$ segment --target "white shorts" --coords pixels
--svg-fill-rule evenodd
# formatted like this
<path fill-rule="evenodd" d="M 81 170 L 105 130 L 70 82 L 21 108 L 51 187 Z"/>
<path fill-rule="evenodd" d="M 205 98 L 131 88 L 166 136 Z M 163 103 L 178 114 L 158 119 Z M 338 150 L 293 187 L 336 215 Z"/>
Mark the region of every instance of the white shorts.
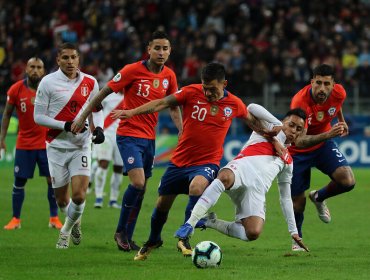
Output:
<path fill-rule="evenodd" d="M 105 140 L 102 144 L 94 145 L 95 152 L 96 154 L 96 158 L 99 160 L 103 160 L 112 161 L 113 159 L 113 164 L 119 166 L 123 166 L 123 162 L 117 145 L 115 137 L 114 136 L 114 140 L 111 136 L 107 135 L 106 136 Z"/>
<path fill-rule="evenodd" d="M 238 220 L 252 216 L 258 216 L 265 220 L 266 206 L 266 194 L 276 176 L 281 170 L 283 166 L 279 160 L 273 160 L 277 157 L 267 156 L 250 156 L 234 160 L 230 162 L 224 167 L 221 169 L 228 168 L 235 174 L 235 180 L 234 184 L 230 189 L 226 191 L 235 205 L 235 219 Z"/>
<path fill-rule="evenodd" d="M 63 186 L 69 183 L 72 177 L 76 175 L 83 175 L 89 177 L 91 170 L 90 168 L 91 164 L 91 148 L 89 147 L 84 148 L 80 149 L 66 149 L 58 148 L 47 146 L 47 152 L 49 167 L 52 183 L 53 188 L 58 188 Z"/>

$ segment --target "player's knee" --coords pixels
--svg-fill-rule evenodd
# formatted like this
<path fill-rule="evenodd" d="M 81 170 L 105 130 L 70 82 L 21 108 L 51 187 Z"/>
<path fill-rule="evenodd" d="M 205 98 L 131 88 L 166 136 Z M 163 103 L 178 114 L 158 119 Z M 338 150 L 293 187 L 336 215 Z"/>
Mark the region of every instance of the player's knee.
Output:
<path fill-rule="evenodd" d="M 234 183 L 235 179 L 235 175 L 234 174 L 231 170 L 227 169 L 222 169 L 218 175 L 217 178 L 222 182 L 226 189 L 230 188 Z"/>
<path fill-rule="evenodd" d="M 21 188 L 25 186 L 27 181 L 27 179 L 26 178 L 16 177 L 15 176 L 14 185 L 15 186 L 19 188 Z"/>
<path fill-rule="evenodd" d="M 246 231 L 246 235 L 249 241 L 253 241 L 258 239 L 261 232 L 259 231 L 261 230 L 255 229 L 248 229 L 250 230 Z"/>

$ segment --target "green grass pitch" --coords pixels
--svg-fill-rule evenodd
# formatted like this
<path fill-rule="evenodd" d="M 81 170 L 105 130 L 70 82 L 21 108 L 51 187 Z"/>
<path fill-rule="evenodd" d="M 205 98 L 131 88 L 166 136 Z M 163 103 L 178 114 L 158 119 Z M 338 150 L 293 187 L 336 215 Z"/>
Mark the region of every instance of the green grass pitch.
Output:
<path fill-rule="evenodd" d="M 101 209 L 93 209 L 94 196 L 90 194 L 87 199 L 87 204 L 83 218 L 83 240 L 79 246 L 70 245 L 69 250 L 55 250 L 58 234 L 56 230 L 48 228 L 48 208 L 45 179 L 37 176 L 26 184 L 26 196 L 22 211 L 22 229 L 14 231 L 6 231 L 1 228 L 11 219 L 11 194 L 13 179 L 11 168 L 0 169 L 1 182 L 0 193 L 0 279 L 136 279 L 317 279 L 370 279 L 370 194 L 370 173 L 368 169 L 354 169 L 357 182 L 356 188 L 352 192 L 327 200 L 332 216 L 332 222 L 326 225 L 320 221 L 311 202 L 307 201 L 304 229 L 304 241 L 312 252 L 290 252 L 291 242 L 279 204 L 277 186 L 272 187 L 267 198 L 267 214 L 265 228 L 260 238 L 253 242 L 245 242 L 224 236 L 210 229 L 203 231 L 197 230 L 191 240 L 192 245 L 203 240 L 214 240 L 223 250 L 224 258 L 220 268 L 201 270 L 192 265 L 190 258 L 184 258 L 176 249 L 176 239 L 172 236 L 183 220 L 184 212 L 187 196 L 179 196 L 171 211 L 163 232 L 164 246 L 153 252 L 146 261 L 133 261 L 134 252 L 126 253 L 118 250 L 114 241 L 113 236 L 119 215 L 119 210 L 105 207 Z M 137 226 L 134 239 L 139 245 L 146 241 L 149 233 L 151 213 L 157 197 L 157 186 L 164 169 L 156 168 L 150 181 Z M 214 208 L 219 217 L 228 220 L 233 219 L 233 207 L 226 195 L 222 195 L 220 201 Z M 312 180 L 312 189 L 320 187 L 328 182 L 328 178 L 315 171 Z M 128 178 L 124 178 L 121 190 L 126 188 Z M 106 206 L 108 197 L 104 197 Z"/>

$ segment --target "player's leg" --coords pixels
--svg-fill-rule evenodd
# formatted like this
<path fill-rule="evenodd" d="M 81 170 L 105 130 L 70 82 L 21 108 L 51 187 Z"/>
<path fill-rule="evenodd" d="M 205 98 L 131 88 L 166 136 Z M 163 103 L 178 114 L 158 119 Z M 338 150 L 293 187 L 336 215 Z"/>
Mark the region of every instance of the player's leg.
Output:
<path fill-rule="evenodd" d="M 95 176 L 94 183 L 95 181 L 95 193 L 96 199 L 94 205 L 95 208 L 102 208 L 103 204 L 103 196 L 104 188 L 108 171 L 109 162 L 108 160 L 100 159 L 98 162 L 98 167 L 96 171 Z"/>
<path fill-rule="evenodd" d="M 152 250 L 161 246 L 162 246 L 163 242 L 161 238 L 161 234 L 164 224 L 166 223 L 169 211 L 177 195 L 174 194 L 170 195 L 159 195 L 156 206 L 153 211 L 151 218 L 151 229 L 148 241 L 144 243 L 144 244 L 140 249 L 136 255 L 135 254 L 134 260 L 145 260 L 148 256 L 151 251 Z"/>
<path fill-rule="evenodd" d="M 91 154 L 92 161 L 91 166 L 91 170 L 89 184 L 87 192 L 87 194 L 90 194 L 92 192 L 93 186 L 92 186 L 94 182 L 95 178 L 95 174 L 98 167 L 98 162 L 96 153 L 95 144 L 92 144 L 91 149 L 92 149 Z"/>
<path fill-rule="evenodd" d="M 49 170 L 46 149 L 42 149 L 44 150 L 38 150 L 37 153 L 38 157 L 37 158 L 37 162 L 39 169 L 39 175 L 45 177 L 46 177 L 47 187 L 48 185 L 47 192 L 47 196 L 49 204 L 49 210 L 50 214 L 48 227 L 52 228 L 61 229 L 62 225 L 61 221 L 59 220 L 58 213 L 58 206 L 56 202 L 54 191 L 52 187 L 52 184 Z"/>
<path fill-rule="evenodd" d="M 317 156 L 317 168 L 332 178 L 328 185 L 325 186 L 316 192 L 312 193 L 310 196 L 311 200 L 318 202 L 322 202 L 326 199 L 352 190 L 355 185 L 355 179 L 352 170 L 343 154 L 340 152 L 338 147 L 334 141 L 328 141 L 320 148 L 320 152 Z"/>
<path fill-rule="evenodd" d="M 122 182 L 123 178 L 122 174 L 123 170 L 123 166 L 119 166 L 115 165 L 113 167 L 113 172 L 111 176 L 110 183 L 110 198 L 109 205 L 110 207 L 120 209 L 121 207 L 117 202 L 119 195 L 120 190 L 120 186 Z"/>
<path fill-rule="evenodd" d="M 17 229 L 21 227 L 21 219 L 20 221 L 21 211 L 25 196 L 25 186 L 28 178 L 33 178 L 34 171 L 36 166 L 36 160 L 37 158 L 35 150 L 24 150 L 16 149 L 14 167 L 14 181 L 12 195 L 12 202 L 13 216 L 11 220 L 8 224 L 4 226 L 4 229 L 10 230 Z"/>

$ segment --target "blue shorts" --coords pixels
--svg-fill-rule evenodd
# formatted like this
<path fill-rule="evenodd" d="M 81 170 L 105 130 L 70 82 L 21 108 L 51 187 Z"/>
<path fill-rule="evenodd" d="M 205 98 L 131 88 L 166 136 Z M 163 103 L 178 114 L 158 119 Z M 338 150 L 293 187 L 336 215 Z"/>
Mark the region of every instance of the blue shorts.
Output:
<path fill-rule="evenodd" d="M 25 179 L 33 178 L 34 173 L 35 169 L 37 163 L 39 170 L 39 176 L 51 177 L 50 176 L 48 165 L 48 161 L 46 151 L 45 149 L 35 150 L 30 150 L 16 149 L 15 155 L 14 172 L 14 177 L 27 178 Z"/>
<path fill-rule="evenodd" d="M 342 166 L 347 166 L 349 165 L 344 155 L 340 152 L 338 147 L 336 143 L 332 140 L 328 140 L 320 148 L 316 150 L 311 152 L 307 152 L 293 155 L 293 175 L 291 188 L 291 192 L 292 196 L 296 196 L 303 193 L 305 191 L 310 188 L 311 167 L 315 167 L 325 174 L 331 176 L 334 171 L 338 168 Z"/>
<path fill-rule="evenodd" d="M 207 164 L 198 166 L 184 167 L 178 167 L 170 162 L 169 165 L 161 179 L 160 184 L 158 190 L 159 195 L 187 194 L 189 194 L 189 187 L 190 183 L 195 176 L 200 175 L 206 178 L 211 183 L 216 177 L 219 170 L 219 166 L 212 164 Z"/>
<path fill-rule="evenodd" d="M 119 150 L 123 161 L 125 173 L 135 168 L 144 168 L 145 178 L 148 178 L 152 176 L 152 171 L 154 159 L 155 151 L 155 140 L 117 135 L 116 139 Z"/>

